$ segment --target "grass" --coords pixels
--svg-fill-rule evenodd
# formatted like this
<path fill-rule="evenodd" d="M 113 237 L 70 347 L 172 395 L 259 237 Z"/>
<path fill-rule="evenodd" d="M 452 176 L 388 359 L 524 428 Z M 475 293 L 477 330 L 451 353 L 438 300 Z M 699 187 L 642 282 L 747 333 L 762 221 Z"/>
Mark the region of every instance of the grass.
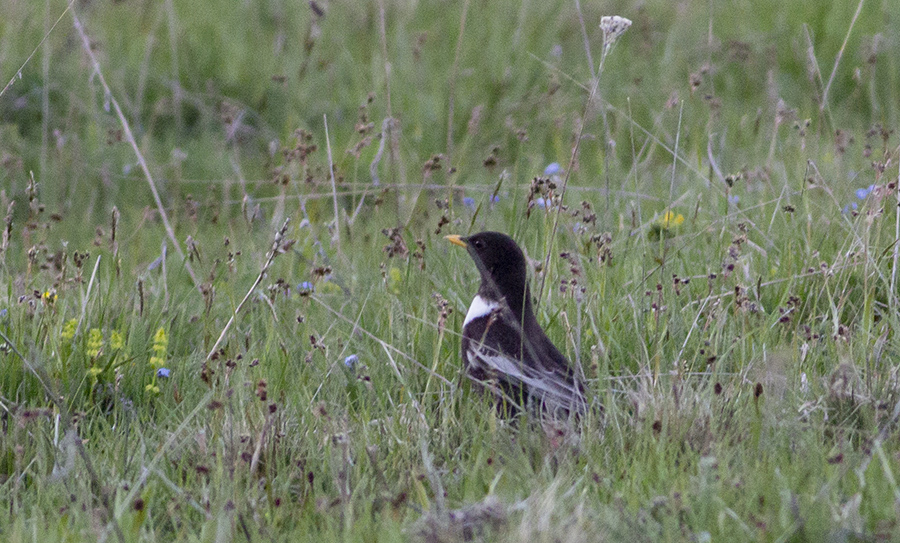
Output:
<path fill-rule="evenodd" d="M 14 80 L 0 95 L 0 215 L 7 217 L 0 245 L 0 361 L 0 539 L 7 541 L 605 540 L 614 541 L 883 541 L 900 539 L 898 331 L 898 69 L 893 4 L 647 2 L 610 7 L 562 2 L 366 3 L 223 2 L 20 2 L 6 0 L 0 25 L 0 76 Z M 564 354 L 584 368 L 592 395 L 606 410 L 579 422 L 579 440 L 558 447 L 531 420 L 505 421 L 461 379 L 458 330 L 479 278 L 471 261 L 442 238 L 487 229 L 509 232 L 530 257 L 539 320 Z M 635 21 L 604 60 L 593 99 L 589 99 L 602 53 L 601 17 L 615 13 Z M 88 56 L 72 18 L 80 20 L 96 61 Z M 137 155 L 114 103 L 118 103 L 142 158 Z"/>

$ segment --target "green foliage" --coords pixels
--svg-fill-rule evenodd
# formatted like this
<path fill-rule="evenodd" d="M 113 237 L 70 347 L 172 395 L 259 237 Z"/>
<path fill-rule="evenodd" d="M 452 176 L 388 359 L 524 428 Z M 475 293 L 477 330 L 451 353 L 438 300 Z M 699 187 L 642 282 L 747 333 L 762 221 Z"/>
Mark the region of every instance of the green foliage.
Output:
<path fill-rule="evenodd" d="M 75 2 L 51 32 L 66 3 L 7 2 L 0 20 L 0 73 L 15 80 L 0 96 L 0 332 L 4 333 L 0 379 L 0 536 L 3 541 L 462 540 L 552 541 L 885 540 L 898 539 L 898 283 L 898 60 L 888 53 L 899 37 L 891 4 L 853 4 L 646 2 L 613 11 L 634 21 L 606 58 L 592 95 L 603 43 L 600 4 L 563 2 L 232 2 Z M 539 319 L 560 350 L 582 367 L 599 408 L 563 431 L 526 418 L 508 422 L 460 376 L 459 330 L 479 277 L 469 258 L 441 238 L 488 229 L 513 234 L 530 258 Z M 162 200 L 159 208 L 111 99 L 118 100 Z M 72 12 L 83 22 L 110 93 L 103 88 L 72 24 Z"/>

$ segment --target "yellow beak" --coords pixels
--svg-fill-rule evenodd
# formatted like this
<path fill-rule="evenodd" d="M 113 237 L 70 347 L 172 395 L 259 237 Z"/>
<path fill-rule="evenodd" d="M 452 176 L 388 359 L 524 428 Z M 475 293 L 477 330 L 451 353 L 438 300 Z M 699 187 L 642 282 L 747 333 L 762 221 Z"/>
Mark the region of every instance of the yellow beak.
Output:
<path fill-rule="evenodd" d="M 460 235 L 449 235 L 444 238 L 454 244 L 466 248 L 467 245 Z"/>

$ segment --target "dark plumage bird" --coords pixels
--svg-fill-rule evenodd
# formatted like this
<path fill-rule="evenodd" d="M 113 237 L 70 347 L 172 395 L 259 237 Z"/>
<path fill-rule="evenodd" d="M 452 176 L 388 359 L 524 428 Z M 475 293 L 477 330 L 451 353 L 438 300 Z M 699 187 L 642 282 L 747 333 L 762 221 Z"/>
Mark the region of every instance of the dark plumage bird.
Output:
<path fill-rule="evenodd" d="M 581 380 L 565 358 L 546 335 L 534 316 L 524 253 L 511 237 L 498 232 L 482 232 L 468 237 L 446 236 L 450 242 L 466 248 L 478 267 L 481 277 L 480 287 L 468 310 L 463 327 L 462 356 L 468 377 L 491 393 L 513 413 L 527 406 L 541 413 L 556 417 L 583 413 L 587 406 Z"/>

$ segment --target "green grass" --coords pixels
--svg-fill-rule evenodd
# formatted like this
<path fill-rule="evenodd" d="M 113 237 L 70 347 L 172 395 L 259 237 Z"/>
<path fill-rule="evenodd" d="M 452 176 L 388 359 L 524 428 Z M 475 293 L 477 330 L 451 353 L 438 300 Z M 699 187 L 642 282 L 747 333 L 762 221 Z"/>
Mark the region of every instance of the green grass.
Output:
<path fill-rule="evenodd" d="M 898 372 L 898 126 L 900 77 L 894 3 L 840 4 L 626 2 L 611 8 L 567 2 L 319 2 L 320 17 L 304 2 L 74 2 L 6 2 L 0 22 L 0 77 L 15 81 L 0 97 L 0 216 L 7 217 L 0 249 L 0 329 L 6 338 L 0 360 L 0 541 L 453 541 L 469 539 L 516 541 L 879 541 L 900 539 L 900 378 Z M 605 414 L 578 421 L 578 438 L 558 448 L 534 420 L 506 421 L 460 377 L 459 330 L 479 277 L 472 261 L 442 238 L 488 229 L 510 232 L 528 253 L 540 321 L 564 354 L 581 365 Z M 635 21 L 605 59 L 595 99 L 579 17 L 584 21 L 595 71 L 601 56 L 600 16 L 616 14 Z M 554 161 L 571 172 L 553 181 L 565 209 L 535 205 L 536 178 Z M 111 99 L 120 103 L 172 226 L 173 243 Z M 111 95 L 107 95 L 72 23 L 74 12 L 83 23 Z M 269 267 L 273 242 L 285 219 L 290 220 Z"/>

